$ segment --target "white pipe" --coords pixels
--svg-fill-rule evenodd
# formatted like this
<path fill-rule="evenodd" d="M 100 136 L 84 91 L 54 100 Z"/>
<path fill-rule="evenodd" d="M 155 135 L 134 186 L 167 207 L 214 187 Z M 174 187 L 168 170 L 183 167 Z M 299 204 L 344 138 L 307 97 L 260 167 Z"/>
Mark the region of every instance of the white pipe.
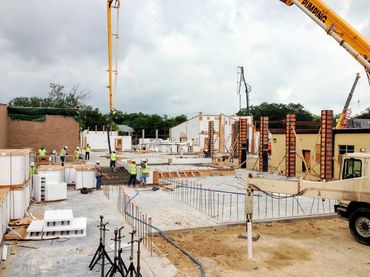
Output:
<path fill-rule="evenodd" d="M 252 223 L 250 220 L 247 224 L 247 242 L 248 256 L 248 260 L 252 260 Z"/>
<path fill-rule="evenodd" d="M 370 63 L 359 53 L 354 49 L 338 35 L 336 34 L 334 30 L 329 28 L 313 14 L 308 10 L 297 0 L 292 0 L 292 2 L 311 18 L 314 21 L 327 32 L 327 34 L 334 38 L 335 40 L 353 56 L 354 56 L 356 60 L 362 64 L 369 72 L 370 70 Z"/>

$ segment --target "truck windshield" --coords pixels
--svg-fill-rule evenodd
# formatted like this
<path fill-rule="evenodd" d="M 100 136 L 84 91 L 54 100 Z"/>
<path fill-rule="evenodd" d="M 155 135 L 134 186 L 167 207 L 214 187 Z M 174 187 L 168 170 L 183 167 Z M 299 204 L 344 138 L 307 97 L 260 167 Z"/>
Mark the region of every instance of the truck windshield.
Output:
<path fill-rule="evenodd" d="M 363 176 L 362 175 L 362 161 L 357 159 L 353 159 L 351 158 L 352 159 L 347 159 L 344 161 L 343 174 L 343 179 L 355 178 Z"/>

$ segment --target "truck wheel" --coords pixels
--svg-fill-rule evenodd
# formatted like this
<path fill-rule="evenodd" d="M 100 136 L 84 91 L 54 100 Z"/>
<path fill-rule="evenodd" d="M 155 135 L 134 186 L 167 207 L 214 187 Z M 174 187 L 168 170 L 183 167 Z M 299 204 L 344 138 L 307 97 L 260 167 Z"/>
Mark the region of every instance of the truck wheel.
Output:
<path fill-rule="evenodd" d="M 370 210 L 367 208 L 359 208 L 352 213 L 349 219 L 349 227 L 352 234 L 355 239 L 359 242 L 368 245 L 370 245 Z"/>

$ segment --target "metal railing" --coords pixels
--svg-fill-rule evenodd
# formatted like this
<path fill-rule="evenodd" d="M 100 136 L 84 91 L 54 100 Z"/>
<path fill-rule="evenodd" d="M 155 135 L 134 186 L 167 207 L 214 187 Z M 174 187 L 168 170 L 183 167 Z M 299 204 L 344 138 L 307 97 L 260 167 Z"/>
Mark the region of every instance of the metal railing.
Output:
<path fill-rule="evenodd" d="M 211 189 L 198 182 L 188 180 L 176 179 L 160 179 L 160 184 L 166 188 L 165 191 L 172 197 L 215 219 L 218 223 L 233 222 L 241 222 L 245 221 L 245 216 L 246 204 L 245 193 L 218 189 Z M 334 213 L 334 205 L 337 201 L 328 199 L 324 200 L 317 198 L 298 196 L 291 196 L 286 194 L 276 193 L 271 193 L 268 195 L 262 192 L 255 191 L 253 205 L 253 220 L 279 219 L 330 214 Z"/>

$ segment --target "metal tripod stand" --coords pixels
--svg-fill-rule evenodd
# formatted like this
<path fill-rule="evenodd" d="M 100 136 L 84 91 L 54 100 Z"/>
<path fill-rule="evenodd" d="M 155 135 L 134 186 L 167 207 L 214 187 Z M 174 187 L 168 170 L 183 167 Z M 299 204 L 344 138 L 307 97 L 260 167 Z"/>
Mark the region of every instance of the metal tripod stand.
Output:
<path fill-rule="evenodd" d="M 106 229 L 106 225 L 110 223 L 109 222 L 103 223 L 103 218 L 104 218 L 101 214 L 100 219 L 100 225 L 96 227 L 99 227 L 100 233 L 99 245 L 95 253 L 93 258 L 90 263 L 89 268 L 91 270 L 93 269 L 100 259 L 101 259 L 101 276 L 104 277 L 105 258 L 111 263 L 109 264 L 113 264 L 113 263 L 105 249 L 105 232 L 110 230 Z"/>
<path fill-rule="evenodd" d="M 119 266 L 119 256 L 118 254 L 119 248 L 118 244 L 120 244 L 120 238 L 118 234 L 119 231 L 116 229 L 114 232 L 114 238 L 112 239 L 114 242 L 114 262 L 109 270 L 105 276 L 108 277 L 113 277 L 117 272 L 121 274 L 121 276 L 124 276 L 126 272 L 127 271 L 123 271 Z"/>
<path fill-rule="evenodd" d="M 127 270 L 125 277 L 134 277 L 134 276 L 138 277 L 142 277 L 142 276 L 135 268 L 133 261 L 134 243 L 139 241 L 135 240 L 134 241 L 134 236 L 136 232 L 134 229 L 131 233 L 129 233 L 131 236 L 131 242 L 130 240 L 131 247 L 130 260 L 130 264 Z M 140 258 L 140 248 L 139 246 L 138 255 L 138 259 L 141 259 Z M 138 268 L 140 272 L 140 262 L 139 260 L 137 261 L 139 266 Z M 141 243 L 141 239 L 139 240 Z"/>

